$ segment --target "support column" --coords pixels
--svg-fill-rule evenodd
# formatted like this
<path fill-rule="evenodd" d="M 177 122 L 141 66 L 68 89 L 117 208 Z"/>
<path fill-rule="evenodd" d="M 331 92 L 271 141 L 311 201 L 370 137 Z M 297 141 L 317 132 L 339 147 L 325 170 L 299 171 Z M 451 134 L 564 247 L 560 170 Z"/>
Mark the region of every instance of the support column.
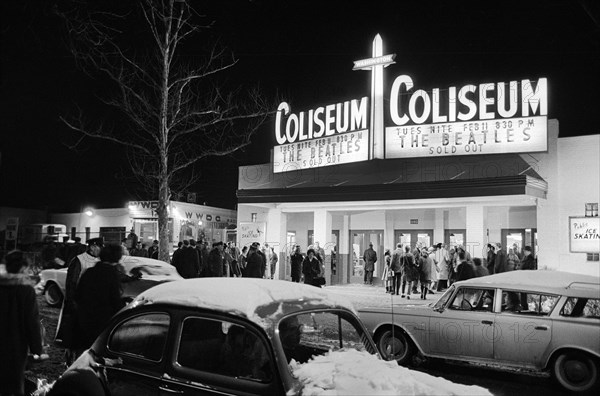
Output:
<path fill-rule="evenodd" d="M 465 247 L 472 257 L 478 257 L 482 258 L 485 250 L 486 242 L 486 233 L 484 227 L 484 205 L 470 205 L 466 207 L 466 240 Z"/>
<path fill-rule="evenodd" d="M 333 242 L 331 237 L 332 231 L 332 217 L 331 213 L 324 209 L 318 209 L 314 211 L 314 243 L 318 242 L 321 248 L 325 249 L 325 256 L 323 259 L 323 264 L 325 268 L 324 276 L 327 281 L 327 285 L 331 285 L 331 273 L 330 258 Z"/>
<path fill-rule="evenodd" d="M 287 215 L 280 210 L 282 209 L 272 208 L 267 212 L 266 243 L 271 247 L 273 247 L 278 256 L 278 262 L 274 274 L 274 279 L 285 279 L 289 273 L 286 273 L 286 264 L 287 256 L 289 256 L 288 250 L 288 246 L 286 246 L 287 238 Z"/>
<path fill-rule="evenodd" d="M 395 248 L 394 233 L 394 214 L 392 210 L 385 210 L 384 213 L 385 218 L 384 241 L 384 253 L 386 248 L 393 252 Z M 382 265 L 384 265 L 385 261 L 381 261 Z M 383 260 L 383 257 L 380 259 Z"/>
<path fill-rule="evenodd" d="M 344 284 L 348 283 L 349 276 L 348 273 L 350 269 L 350 263 L 352 258 L 351 251 L 351 247 L 349 243 L 350 215 L 345 214 L 343 217 L 342 228 L 340 231 L 340 237 L 338 249 L 338 259 L 337 270 L 339 274 L 339 278 L 340 284 Z"/>
<path fill-rule="evenodd" d="M 440 243 L 444 243 L 444 231 L 445 227 L 444 220 L 444 214 L 445 210 L 436 208 L 435 211 L 434 225 L 433 238 L 432 244 Z"/>

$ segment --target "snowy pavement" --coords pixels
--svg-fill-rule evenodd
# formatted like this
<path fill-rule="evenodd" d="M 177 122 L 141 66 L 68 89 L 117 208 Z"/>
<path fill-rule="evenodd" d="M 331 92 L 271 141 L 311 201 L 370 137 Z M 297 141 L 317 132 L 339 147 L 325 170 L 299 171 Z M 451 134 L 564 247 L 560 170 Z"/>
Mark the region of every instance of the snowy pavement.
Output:
<path fill-rule="evenodd" d="M 388 307 L 392 304 L 406 304 L 421 305 L 436 302 L 443 292 L 437 292 L 433 295 L 428 295 L 426 300 L 420 299 L 420 294 L 411 294 L 411 299 L 401 298 L 401 296 L 391 295 L 385 292 L 385 288 L 380 286 L 372 286 L 361 284 L 346 284 L 340 285 L 326 286 L 324 289 L 337 295 L 341 295 L 350 300 L 356 309 L 360 309 L 366 307 Z"/>

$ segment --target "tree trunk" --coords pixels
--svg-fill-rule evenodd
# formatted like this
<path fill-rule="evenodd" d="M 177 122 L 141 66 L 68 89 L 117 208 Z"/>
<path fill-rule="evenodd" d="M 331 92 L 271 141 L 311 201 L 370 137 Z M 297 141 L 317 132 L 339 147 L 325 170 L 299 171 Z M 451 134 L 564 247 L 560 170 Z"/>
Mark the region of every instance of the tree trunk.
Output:
<path fill-rule="evenodd" d="M 168 228 L 169 215 L 168 211 L 170 194 L 169 193 L 168 180 L 166 177 L 160 181 L 157 212 L 158 216 L 159 240 L 159 259 L 168 263 L 170 262 L 170 257 L 169 226 Z"/>

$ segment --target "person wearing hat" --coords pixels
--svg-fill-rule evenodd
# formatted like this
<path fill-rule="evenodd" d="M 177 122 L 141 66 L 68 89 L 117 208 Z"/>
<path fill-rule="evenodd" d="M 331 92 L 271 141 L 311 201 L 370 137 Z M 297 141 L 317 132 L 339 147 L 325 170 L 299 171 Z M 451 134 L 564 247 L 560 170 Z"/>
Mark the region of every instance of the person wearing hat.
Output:
<path fill-rule="evenodd" d="M 73 348 L 75 323 L 76 319 L 77 309 L 75 301 L 75 293 L 81 276 L 90 268 L 94 267 L 99 260 L 99 254 L 104 244 L 104 239 L 101 237 L 87 240 L 87 248 L 85 252 L 73 258 L 69 264 L 65 285 L 65 294 L 55 337 L 55 341 L 67 349 L 65 353 L 66 363 L 69 367 L 75 358 L 76 350 Z"/>
<path fill-rule="evenodd" d="M 373 243 L 370 241 L 368 249 L 365 250 L 363 255 L 364 265 L 364 284 L 373 285 L 373 276 L 374 266 L 377 261 L 377 255 L 373 248 Z"/>
<path fill-rule="evenodd" d="M 533 256 L 531 246 L 525 246 L 524 249 L 524 255 L 519 265 L 519 269 L 522 270 L 536 270 L 535 259 Z"/>

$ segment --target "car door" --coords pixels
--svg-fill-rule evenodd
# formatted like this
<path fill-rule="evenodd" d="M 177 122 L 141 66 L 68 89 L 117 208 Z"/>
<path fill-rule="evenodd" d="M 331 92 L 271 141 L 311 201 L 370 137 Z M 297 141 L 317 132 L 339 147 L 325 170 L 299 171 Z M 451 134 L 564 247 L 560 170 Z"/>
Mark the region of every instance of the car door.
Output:
<path fill-rule="evenodd" d="M 159 395 L 159 389 L 164 370 L 165 355 L 170 323 L 170 315 L 165 312 L 145 312 L 128 318 L 118 323 L 110 333 L 107 342 L 103 365 L 107 387 L 111 396 L 150 395 Z"/>
<path fill-rule="evenodd" d="M 541 368 L 545 364 L 547 349 L 552 337 L 552 320 L 549 316 L 560 297 L 554 295 L 539 293 L 526 292 L 518 290 L 503 290 L 501 312 L 496 316 L 494 342 L 494 357 L 497 361 L 537 368 Z"/>
<path fill-rule="evenodd" d="M 188 395 L 239 394 L 284 394 L 271 349 L 265 335 L 250 323 L 230 317 L 225 317 L 214 314 L 192 314 L 182 318 L 178 325 L 177 338 L 167 371 L 161 383 L 160 394 L 164 396 L 176 394 Z"/>
<path fill-rule="evenodd" d="M 494 316 L 493 309 L 494 289 L 462 286 L 457 289 L 454 295 L 444 308 L 435 310 L 430 317 L 429 338 L 430 353 L 433 355 L 444 356 L 451 358 L 468 359 L 472 358 L 485 359 L 493 359 Z"/>

